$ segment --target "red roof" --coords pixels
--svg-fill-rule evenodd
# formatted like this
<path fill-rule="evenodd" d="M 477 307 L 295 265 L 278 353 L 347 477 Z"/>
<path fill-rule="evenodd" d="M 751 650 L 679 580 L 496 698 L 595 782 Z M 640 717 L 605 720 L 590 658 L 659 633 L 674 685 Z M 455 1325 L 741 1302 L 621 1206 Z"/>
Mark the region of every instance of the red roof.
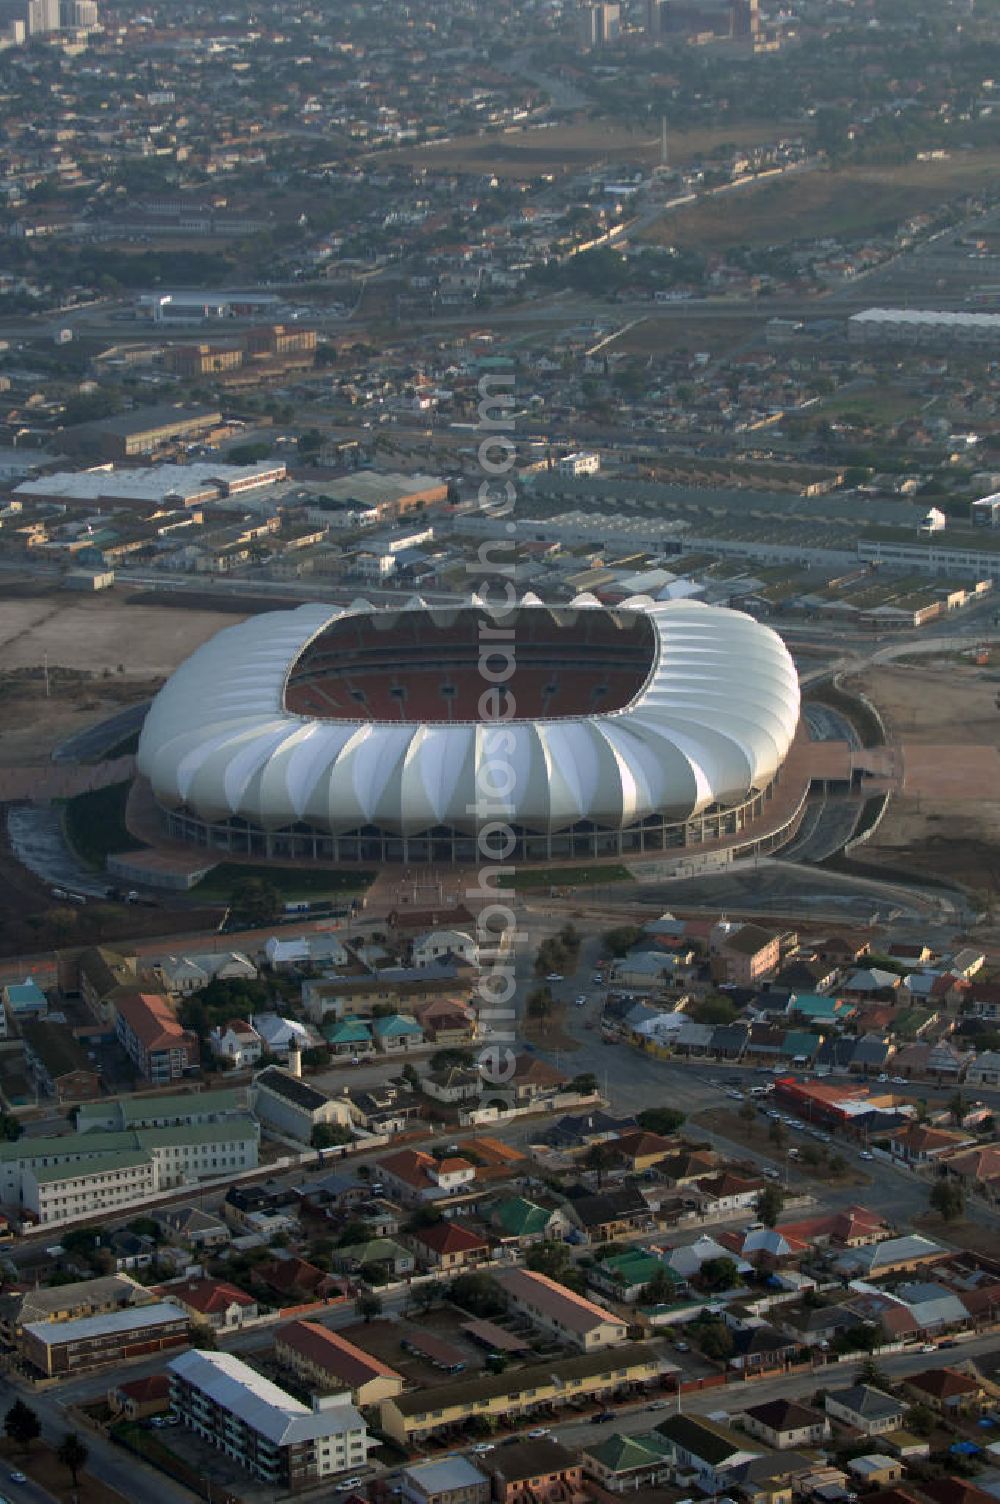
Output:
<path fill-rule="evenodd" d="M 374 1378 L 383 1377 L 402 1380 L 396 1371 L 372 1355 L 349 1341 L 340 1334 L 312 1321 L 298 1320 L 279 1330 L 276 1334 L 275 1340 L 289 1347 L 308 1361 L 327 1370 L 333 1377 L 354 1389 Z"/>
<path fill-rule="evenodd" d="M 169 1399 L 169 1376 L 163 1373 L 159 1373 L 140 1378 L 124 1381 L 117 1386 L 117 1392 L 139 1404 Z"/>
<path fill-rule="evenodd" d="M 443 1221 L 413 1232 L 412 1236 L 426 1247 L 440 1255 L 448 1255 L 465 1252 L 488 1250 L 489 1244 L 482 1236 L 453 1221 Z"/>
<path fill-rule="evenodd" d="M 234 1304 L 246 1308 L 256 1304 L 254 1298 L 239 1287 L 222 1280 L 204 1278 L 189 1280 L 181 1284 L 172 1284 L 160 1287 L 159 1292 L 166 1298 L 173 1298 L 188 1308 L 206 1316 L 223 1312 Z"/>
<path fill-rule="evenodd" d="M 147 1051 L 176 1048 L 194 1040 L 194 1035 L 184 1030 L 174 1014 L 169 1000 L 164 995 L 136 992 L 116 1001 L 116 1008 Z"/>

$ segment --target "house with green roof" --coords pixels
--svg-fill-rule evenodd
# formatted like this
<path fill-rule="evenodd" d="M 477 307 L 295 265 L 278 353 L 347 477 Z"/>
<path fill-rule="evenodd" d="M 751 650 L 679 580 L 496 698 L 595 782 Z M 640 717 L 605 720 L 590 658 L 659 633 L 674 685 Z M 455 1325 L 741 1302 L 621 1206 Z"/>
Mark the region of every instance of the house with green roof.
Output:
<path fill-rule="evenodd" d="M 790 1030 L 786 1033 L 783 1043 L 781 1052 L 785 1057 L 795 1061 L 804 1060 L 811 1061 L 818 1051 L 823 1041 L 822 1035 L 800 1030 Z"/>
<path fill-rule="evenodd" d="M 422 1028 L 413 1018 L 398 1014 L 393 1014 L 385 1017 L 373 1018 L 371 1027 L 376 1047 L 380 1052 L 396 1054 L 406 1053 L 424 1044 L 424 1034 Z"/>
<path fill-rule="evenodd" d="M 333 1055 L 338 1056 L 359 1056 L 373 1053 L 374 1048 L 371 1030 L 368 1024 L 355 1016 L 349 1015 L 338 1021 L 333 1020 L 323 1026 L 321 1032 Z"/>
<path fill-rule="evenodd" d="M 346 1272 L 355 1272 L 366 1264 L 384 1266 L 391 1277 L 397 1278 L 414 1273 L 416 1266 L 415 1255 L 392 1238 L 373 1238 L 366 1242 L 349 1245 L 335 1249 L 332 1257 L 337 1269 Z"/>
<path fill-rule="evenodd" d="M 671 1470 L 669 1444 L 655 1432 L 631 1436 L 616 1432 L 596 1444 L 583 1446 L 581 1459 L 585 1473 L 611 1492 L 616 1493 L 669 1482 Z"/>
<path fill-rule="evenodd" d="M 511 1246 L 526 1247 L 552 1236 L 561 1236 L 568 1227 L 568 1221 L 563 1213 L 557 1209 L 549 1209 L 520 1196 L 509 1196 L 496 1203 L 489 1213 L 489 1221 L 499 1234 L 499 1242 Z"/>
<path fill-rule="evenodd" d="M 797 1017 L 807 1023 L 825 1023 L 842 1024 L 855 1015 L 858 1010 L 855 1005 L 837 997 L 814 993 L 795 993 L 790 1000 L 787 1009 L 788 1015 Z"/>
<path fill-rule="evenodd" d="M 605 1259 L 589 1272 L 589 1283 L 599 1290 L 615 1299 L 628 1303 L 634 1302 L 654 1279 L 665 1277 L 673 1288 L 679 1286 L 680 1279 L 663 1259 L 643 1248 L 635 1247 Z"/>

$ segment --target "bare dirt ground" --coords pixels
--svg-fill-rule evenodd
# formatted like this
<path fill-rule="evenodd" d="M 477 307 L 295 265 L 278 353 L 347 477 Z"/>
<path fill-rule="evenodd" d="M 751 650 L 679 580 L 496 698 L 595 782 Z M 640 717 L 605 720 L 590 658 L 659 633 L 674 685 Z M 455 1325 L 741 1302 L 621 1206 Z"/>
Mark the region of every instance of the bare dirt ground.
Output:
<path fill-rule="evenodd" d="M 879 708 L 892 741 L 902 744 L 903 790 L 894 796 L 880 827 L 858 855 L 864 860 L 965 883 L 986 896 L 1000 892 L 1000 803 L 997 799 L 996 757 L 1000 733 L 1000 674 L 951 657 L 938 664 L 905 665 L 898 662 L 869 672 L 845 686 L 862 690 Z"/>
<path fill-rule="evenodd" d="M 47 761 L 54 746 L 69 736 L 149 697 L 181 661 L 217 631 L 242 619 L 232 613 L 176 609 L 153 605 L 128 605 L 124 592 L 112 591 L 91 598 L 57 591 L 28 596 L 0 593 L 0 766 Z M 48 662 L 50 693 L 46 698 L 42 668 Z"/>
<path fill-rule="evenodd" d="M 542 129 L 536 127 L 482 136 L 476 134 L 379 154 L 379 161 L 404 162 L 428 167 L 484 171 L 488 169 L 507 178 L 530 178 L 542 172 L 568 172 L 597 161 L 622 159 L 654 165 L 660 161 L 661 142 L 658 131 L 637 132 L 583 115 L 568 124 Z M 784 126 L 778 123 L 753 121 L 670 133 L 668 141 L 669 159 L 676 166 L 692 162 L 713 149 L 728 144 L 745 147 L 803 133 L 802 124 Z"/>

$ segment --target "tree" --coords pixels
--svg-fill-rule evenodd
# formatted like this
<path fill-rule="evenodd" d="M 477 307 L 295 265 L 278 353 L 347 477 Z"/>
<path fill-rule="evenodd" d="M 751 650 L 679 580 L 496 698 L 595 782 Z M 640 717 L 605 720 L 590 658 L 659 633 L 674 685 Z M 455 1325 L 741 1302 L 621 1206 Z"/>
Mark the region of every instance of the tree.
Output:
<path fill-rule="evenodd" d="M 582 1095 L 589 1095 L 595 1093 L 598 1088 L 597 1078 L 593 1073 L 587 1072 L 579 1075 L 570 1082 L 570 1090 Z"/>
<path fill-rule="evenodd" d="M 382 1298 L 373 1292 L 364 1292 L 357 1297 L 356 1305 L 357 1313 L 361 1316 L 366 1324 L 382 1313 Z"/>
<path fill-rule="evenodd" d="M 848 1165 L 847 1161 L 843 1155 L 837 1153 L 830 1157 L 828 1163 L 828 1172 L 833 1178 L 838 1178 L 844 1175 L 848 1169 Z"/>
<path fill-rule="evenodd" d="M 547 1239 L 531 1247 L 525 1255 L 525 1267 L 542 1274 L 577 1291 L 581 1291 L 584 1284 L 583 1278 L 572 1261 L 570 1250 L 565 1243 Z"/>
<path fill-rule="evenodd" d="M 770 1140 L 778 1150 L 783 1148 L 787 1140 L 787 1133 L 783 1124 L 779 1119 L 772 1119 L 769 1125 L 769 1131 L 768 1135 Z"/>
<path fill-rule="evenodd" d="M 929 1206 L 946 1222 L 957 1220 L 963 1216 L 965 1207 L 964 1192 L 959 1182 L 940 1177 L 932 1186 L 929 1195 Z"/>
<path fill-rule="evenodd" d="M 711 995 L 690 1006 L 687 1011 L 693 1020 L 704 1025 L 724 1025 L 732 1023 L 737 1017 L 738 1011 L 735 1005 L 723 995 Z"/>
<path fill-rule="evenodd" d="M 861 1362 L 858 1371 L 858 1378 L 859 1382 L 875 1387 L 882 1387 L 885 1383 L 885 1377 L 874 1355 L 870 1351 Z"/>
<path fill-rule="evenodd" d="M 752 1136 L 753 1129 L 756 1122 L 756 1109 L 752 1100 L 748 1097 L 745 1097 L 738 1110 L 738 1117 L 745 1127 L 749 1136 Z"/>
<path fill-rule="evenodd" d="M 606 932 L 603 937 L 603 944 L 608 953 L 613 957 L 620 957 L 626 955 L 642 937 L 642 930 L 639 926 L 629 925 L 617 927 Z"/>
<path fill-rule="evenodd" d="M 501 1314 L 506 1310 L 507 1302 L 503 1291 L 490 1274 L 480 1271 L 469 1271 L 461 1274 L 452 1282 L 449 1293 L 453 1302 L 477 1317 L 486 1318 Z"/>
<path fill-rule="evenodd" d="M 58 1460 L 70 1471 L 73 1488 L 77 1488 L 79 1470 L 85 1466 L 89 1456 L 89 1448 L 76 1432 L 68 1432 L 64 1436 L 57 1449 Z"/>
<path fill-rule="evenodd" d="M 263 927 L 273 922 L 282 911 L 281 894 L 275 885 L 262 879 L 251 877 L 243 880 L 234 887 L 231 897 L 232 908 L 253 927 Z"/>
<path fill-rule="evenodd" d="M 656 1305 L 665 1303 L 672 1298 L 675 1288 L 675 1282 L 665 1266 L 657 1270 L 641 1291 L 641 1304 L 646 1305 Z"/>
<path fill-rule="evenodd" d="M 700 1349 L 705 1356 L 721 1361 L 728 1359 L 734 1351 L 734 1340 L 732 1332 L 722 1321 L 712 1320 L 708 1322 L 695 1324 L 698 1328 L 696 1335 Z"/>
<path fill-rule="evenodd" d="M 4 1424 L 5 1434 L 21 1446 L 26 1454 L 30 1449 L 31 1442 L 41 1435 L 41 1425 L 35 1412 L 21 1400 L 16 1400 L 6 1414 Z"/>
<path fill-rule="evenodd" d="M 963 1096 L 960 1091 L 955 1091 L 949 1100 L 948 1105 L 952 1120 L 956 1125 L 960 1125 L 965 1114 L 965 1104 Z"/>
<path fill-rule="evenodd" d="M 340 1124 L 330 1123 L 320 1123 L 315 1125 L 312 1131 L 310 1141 L 312 1147 L 321 1150 L 351 1142 L 353 1137 L 349 1129 Z"/>
<path fill-rule="evenodd" d="M 700 1267 L 700 1279 L 708 1290 L 721 1290 L 732 1289 L 741 1283 L 737 1264 L 733 1259 L 722 1256 L 705 1260 Z"/>
<path fill-rule="evenodd" d="M 585 1168 L 595 1173 L 598 1189 L 600 1189 L 603 1179 L 603 1173 L 607 1169 L 611 1159 L 611 1151 L 606 1143 L 594 1142 L 588 1149 L 583 1161 Z"/>
<path fill-rule="evenodd" d="M 755 1210 L 757 1217 L 765 1226 L 774 1228 L 781 1214 L 784 1204 L 784 1194 L 781 1188 L 774 1184 L 770 1184 L 759 1192 L 755 1205 Z"/>
<path fill-rule="evenodd" d="M 667 1136 L 677 1131 L 683 1124 L 685 1120 L 685 1114 L 673 1108 L 649 1108 L 637 1113 L 636 1120 L 640 1127 L 652 1132 Z"/>

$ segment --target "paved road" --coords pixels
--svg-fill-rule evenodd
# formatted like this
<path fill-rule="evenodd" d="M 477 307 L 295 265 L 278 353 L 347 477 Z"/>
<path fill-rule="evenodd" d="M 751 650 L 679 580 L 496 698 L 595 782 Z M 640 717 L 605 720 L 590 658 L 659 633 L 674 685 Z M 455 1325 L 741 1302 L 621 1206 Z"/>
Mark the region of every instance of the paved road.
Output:
<path fill-rule="evenodd" d="M 818 1388 L 845 1387 L 856 1381 L 858 1366 L 850 1362 L 819 1367 L 813 1371 L 770 1379 L 731 1384 L 726 1387 L 686 1394 L 669 1408 L 687 1413 L 704 1415 L 720 1411 L 737 1412 L 748 1406 L 767 1402 L 777 1398 L 808 1399 Z M 555 1426 L 553 1435 L 573 1450 L 601 1440 L 614 1433 L 635 1434 L 650 1430 L 663 1418 L 664 1410 L 652 1414 L 647 1404 L 628 1410 L 618 1411 L 613 1421 L 598 1425 L 591 1422 Z M 917 1351 L 881 1356 L 878 1361 L 885 1373 L 893 1379 L 927 1368 L 935 1360 Z M 962 1343 L 959 1351 L 947 1356 L 967 1358 L 994 1354 L 996 1349 L 996 1337 L 991 1335 Z"/>
<path fill-rule="evenodd" d="M 53 750 L 52 760 L 56 762 L 76 762 L 97 760 L 106 756 L 108 752 L 140 729 L 151 702 L 145 701 L 140 704 L 132 706 L 69 738 Z"/>

